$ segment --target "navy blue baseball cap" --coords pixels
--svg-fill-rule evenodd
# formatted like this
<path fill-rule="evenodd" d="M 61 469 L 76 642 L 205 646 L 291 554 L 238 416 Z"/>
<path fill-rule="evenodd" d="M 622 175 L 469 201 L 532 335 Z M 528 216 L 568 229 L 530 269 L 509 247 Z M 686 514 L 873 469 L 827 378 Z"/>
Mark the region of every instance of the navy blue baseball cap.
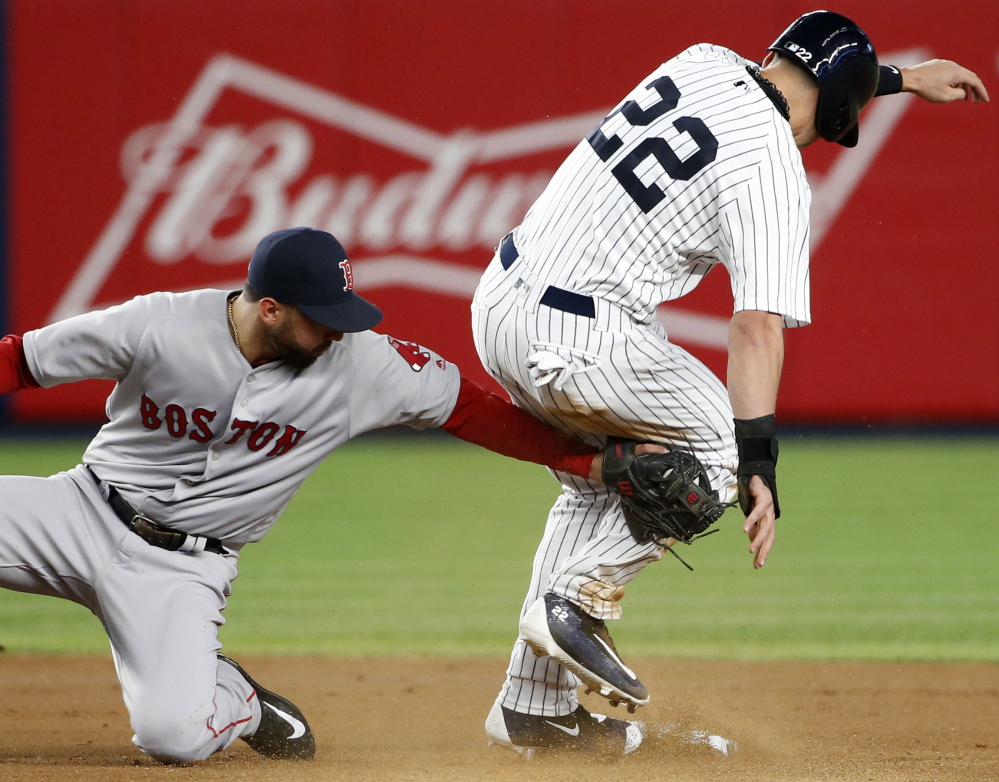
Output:
<path fill-rule="evenodd" d="M 249 263 L 248 284 L 262 295 L 296 307 L 308 317 L 326 328 L 344 332 L 358 332 L 374 328 L 384 317 L 378 308 L 353 292 L 353 277 L 350 263 L 342 246 L 330 233 L 305 227 L 298 227 L 270 233 L 259 242 Z"/>

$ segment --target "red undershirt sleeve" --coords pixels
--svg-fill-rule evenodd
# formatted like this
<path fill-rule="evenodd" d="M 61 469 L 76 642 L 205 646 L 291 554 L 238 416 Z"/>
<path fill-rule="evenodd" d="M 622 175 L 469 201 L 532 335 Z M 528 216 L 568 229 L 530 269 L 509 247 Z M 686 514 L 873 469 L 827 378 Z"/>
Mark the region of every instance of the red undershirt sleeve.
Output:
<path fill-rule="evenodd" d="M 24 350 L 22 337 L 15 335 L 7 335 L 0 342 L 0 394 L 39 387 L 28 366 Z"/>
<path fill-rule="evenodd" d="M 440 427 L 454 436 L 509 457 L 545 465 L 553 469 L 588 478 L 597 449 L 551 427 L 509 402 L 462 377 L 457 401 L 449 419 Z"/>

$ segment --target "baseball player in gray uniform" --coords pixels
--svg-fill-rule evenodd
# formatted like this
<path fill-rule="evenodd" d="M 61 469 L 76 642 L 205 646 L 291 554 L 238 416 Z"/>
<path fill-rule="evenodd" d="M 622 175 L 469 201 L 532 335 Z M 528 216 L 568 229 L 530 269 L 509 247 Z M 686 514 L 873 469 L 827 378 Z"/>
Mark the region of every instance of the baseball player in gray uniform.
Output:
<path fill-rule="evenodd" d="M 569 155 L 519 227 L 502 241 L 474 296 L 472 321 L 476 348 L 485 367 L 523 409 L 588 443 L 602 444 L 608 435 L 652 441 L 693 453 L 709 475 L 712 489 L 720 502 L 740 501 L 755 567 L 763 567 L 771 550 L 779 508 L 776 483 L 777 442 L 773 424 L 783 353 L 782 329 L 809 324 L 809 186 L 799 150 L 820 138 L 850 147 L 858 143 L 858 113 L 874 96 L 907 90 L 935 102 L 988 99 L 982 83 L 971 71 L 939 59 L 908 70 L 879 65 L 871 43 L 858 25 L 835 13 L 817 12 L 800 17 L 775 41 L 761 67 L 730 50 L 709 44 L 694 45 L 647 76 Z M 575 692 L 580 680 L 612 701 L 634 708 L 649 702 L 649 692 L 615 650 L 603 621 L 619 618 L 625 586 L 649 563 L 660 559 L 674 540 L 641 541 L 632 536 L 619 498 L 601 485 L 556 471 L 564 492 L 552 509 L 538 551 L 507 678 L 485 724 L 489 740 L 520 751 L 560 745 L 583 721 Z M 728 388 L 693 356 L 671 342 L 654 317 L 658 305 L 686 295 L 718 264 L 728 270 L 735 304 L 729 335 Z"/>
<path fill-rule="evenodd" d="M 242 738 L 265 756 L 297 759 L 312 758 L 315 740 L 301 711 L 289 701 L 257 685 L 237 664 L 219 654 L 218 632 L 242 547 L 265 536 L 302 482 L 332 450 L 358 434 L 387 426 L 440 427 L 463 439 L 582 478 L 600 475 L 596 449 L 549 427 L 511 404 L 463 379 L 454 365 L 424 347 L 370 331 L 382 318 L 378 309 L 354 293 L 350 264 L 340 244 L 328 233 L 298 227 L 264 237 L 250 262 L 247 284 L 242 291 L 203 290 L 181 294 L 154 293 L 0 341 L 0 393 L 97 377 L 117 381 L 106 407 L 109 420 L 86 450 L 81 466 L 51 477 L 0 476 L 0 587 L 70 599 L 91 609 L 107 631 L 137 747 L 163 762 L 198 761 Z"/>

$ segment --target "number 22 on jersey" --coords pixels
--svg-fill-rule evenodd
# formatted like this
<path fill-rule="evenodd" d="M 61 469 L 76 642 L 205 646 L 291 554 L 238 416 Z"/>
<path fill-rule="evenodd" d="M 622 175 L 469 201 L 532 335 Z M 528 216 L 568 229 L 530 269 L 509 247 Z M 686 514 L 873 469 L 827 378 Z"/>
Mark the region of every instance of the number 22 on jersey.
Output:
<path fill-rule="evenodd" d="M 715 159 L 719 142 L 700 118 L 685 116 L 675 120 L 672 125 L 679 132 L 687 132 L 699 149 L 684 160 L 680 159 L 666 140 L 656 136 L 645 138 L 610 171 L 642 211 L 648 213 L 666 197 L 664 191 L 654 183 L 645 185 L 635 172 L 639 165 L 650 156 L 654 156 L 668 176 L 676 180 L 687 181 Z M 628 100 L 603 120 L 587 137 L 588 142 L 602 161 L 606 161 L 624 145 L 622 140 L 618 135 L 606 136 L 602 131 L 603 124 L 619 113 L 634 127 L 644 127 L 677 107 L 681 94 L 670 76 L 662 76 L 645 85 L 647 89 L 655 89 L 660 100 L 643 110 L 635 100 Z"/>

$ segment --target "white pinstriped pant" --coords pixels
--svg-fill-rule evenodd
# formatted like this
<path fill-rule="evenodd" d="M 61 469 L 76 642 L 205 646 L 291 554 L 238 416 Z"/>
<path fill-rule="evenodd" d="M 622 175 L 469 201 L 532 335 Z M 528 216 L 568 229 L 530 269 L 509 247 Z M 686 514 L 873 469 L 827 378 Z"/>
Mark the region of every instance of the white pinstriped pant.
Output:
<path fill-rule="evenodd" d="M 698 456 L 722 500 L 730 501 L 735 495 L 737 457 L 729 396 L 722 382 L 691 354 L 668 342 L 660 324 L 640 324 L 619 308 L 597 300 L 597 319 L 566 313 L 537 303 L 543 286 L 521 275 L 522 258 L 505 271 L 496 256 L 482 278 L 472 304 L 472 326 L 476 349 L 487 371 L 509 392 L 514 402 L 539 418 L 594 445 L 602 445 L 608 434 L 688 448 Z M 535 556 L 530 587 L 521 614 L 542 594 L 551 591 L 575 602 L 596 618 L 619 619 L 624 588 L 647 564 L 663 557 L 663 549 L 653 543 L 639 544 L 630 536 L 619 501 L 601 485 L 565 473 L 555 473 L 564 490 L 550 512 L 543 538 Z M 562 716 L 575 710 L 578 678 L 547 657 L 537 659 L 523 641 L 517 640 L 500 697 L 506 709 L 546 716 Z M 539 350 L 551 351 L 583 370 L 574 372 L 559 390 L 551 383 L 534 388 L 527 364 L 528 355 Z"/>

